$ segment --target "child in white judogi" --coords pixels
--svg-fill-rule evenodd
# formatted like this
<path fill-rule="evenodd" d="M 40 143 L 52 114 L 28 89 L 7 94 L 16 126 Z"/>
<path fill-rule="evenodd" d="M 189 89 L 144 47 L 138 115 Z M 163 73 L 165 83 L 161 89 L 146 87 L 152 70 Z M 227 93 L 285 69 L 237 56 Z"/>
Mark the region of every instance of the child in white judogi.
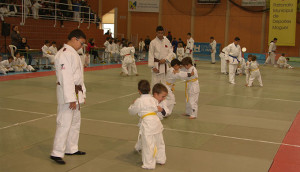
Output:
<path fill-rule="evenodd" d="M 287 68 L 291 69 L 294 68 L 287 63 L 287 62 L 289 59 L 290 58 L 286 58 L 284 53 L 282 53 L 282 56 L 280 56 L 277 62 L 278 66 L 278 67 L 283 68 Z"/>
<path fill-rule="evenodd" d="M 268 56 L 265 62 L 265 64 L 267 64 L 271 62 L 272 66 L 273 64 L 275 68 L 276 67 L 275 62 L 275 60 L 276 54 L 275 54 L 277 46 L 276 48 L 276 46 L 277 38 L 274 38 L 273 41 L 271 41 L 269 45 Z"/>
<path fill-rule="evenodd" d="M 105 49 L 104 56 L 104 61 L 105 59 L 109 60 L 110 59 L 110 55 L 109 46 L 111 39 L 108 37 L 107 37 L 105 42 L 104 45 Z"/>
<path fill-rule="evenodd" d="M 51 47 L 50 45 L 49 49 L 54 56 L 57 54 L 57 48 L 56 43 L 57 42 L 53 41 Z"/>
<path fill-rule="evenodd" d="M 244 75 L 242 74 L 247 74 L 245 72 L 245 68 L 246 64 L 245 59 L 242 57 L 237 69 L 237 74 Z"/>
<path fill-rule="evenodd" d="M 245 62 L 245 67 L 246 81 L 246 85 L 244 86 L 248 86 L 249 82 L 250 70 L 249 69 L 250 65 L 252 58 L 251 60 L 252 56 L 250 53 L 248 56 L 248 59 L 246 63 Z"/>
<path fill-rule="evenodd" d="M 221 52 L 219 56 L 221 61 L 221 73 L 226 75 L 227 73 L 228 75 L 227 68 L 227 64 L 225 56 L 225 52 L 227 52 L 227 47 L 224 47 Z"/>
<path fill-rule="evenodd" d="M 50 44 L 51 43 L 47 40 L 45 40 L 45 43 L 43 47 L 42 48 L 43 56 L 49 58 L 47 59 L 51 62 L 49 63 L 53 65 L 54 63 L 55 58 L 54 53 L 53 55 L 50 49 L 49 50 Z"/>
<path fill-rule="evenodd" d="M 38 19 L 39 17 L 39 8 L 43 7 L 42 6 L 39 2 L 40 1 L 36 0 L 34 4 L 33 4 L 31 8 L 32 10 L 32 14 L 34 19 Z"/>
<path fill-rule="evenodd" d="M 2 65 L 2 57 L 0 54 L 0 73 L 4 74 L 5 75 L 8 73 L 5 73 L 9 71 L 3 66 L 5 65 Z"/>
<path fill-rule="evenodd" d="M 214 64 L 216 63 L 215 59 L 216 49 L 216 44 L 217 44 L 215 40 L 214 41 L 214 37 L 210 37 L 210 41 L 211 53 L 211 63 Z"/>
<path fill-rule="evenodd" d="M 229 63 L 229 83 L 234 84 L 235 84 L 235 73 L 238 65 L 241 60 L 241 49 L 239 43 L 240 39 L 241 38 L 237 37 L 234 40 L 234 42 L 227 46 L 226 50 L 225 48 L 225 58 Z"/>
<path fill-rule="evenodd" d="M 119 74 L 121 75 L 123 74 L 127 76 L 132 72 L 137 75 L 137 70 L 136 68 L 134 56 L 135 48 L 133 47 L 131 42 L 129 42 L 128 45 L 128 47 L 125 47 L 125 46 L 121 49 L 120 54 L 123 58 L 122 65 L 122 72 Z"/>
<path fill-rule="evenodd" d="M 190 57 L 192 60 L 194 66 L 195 64 L 195 62 L 193 56 L 194 40 L 191 36 L 191 33 L 188 33 L 187 36 L 187 44 L 185 50 L 185 57 Z"/>
<path fill-rule="evenodd" d="M 158 103 L 162 101 L 168 95 L 167 90 L 164 85 L 160 84 L 153 88 L 153 95 L 158 96 L 155 98 L 149 94 L 150 90 L 150 86 L 149 82 L 145 80 L 141 80 L 138 84 L 138 89 L 141 96 L 135 100 L 133 104 L 128 108 L 129 114 L 134 115 L 138 114 L 141 119 L 140 126 L 140 134 L 142 146 L 142 159 L 143 163 L 142 168 L 147 169 L 155 169 L 156 163 L 165 164 L 166 160 L 165 149 L 165 144 L 163 138 L 162 132 L 163 130 L 163 126 L 158 116 L 157 117 L 157 112 L 161 112 L 164 113 L 164 109 L 158 106 Z"/>
<path fill-rule="evenodd" d="M 177 55 L 177 59 L 181 62 L 184 57 L 185 53 L 184 54 L 184 49 L 182 43 L 179 43 L 177 49 L 177 53 L 176 51 Z"/>
<path fill-rule="evenodd" d="M 90 64 L 90 55 L 88 51 L 86 51 L 84 57 L 84 67 L 88 67 Z"/>
<path fill-rule="evenodd" d="M 16 55 L 16 64 L 15 71 L 25 71 L 36 72 L 36 71 L 31 65 L 27 65 L 26 61 L 25 60 L 24 56 L 22 56 L 21 57 L 20 52 L 16 52 L 15 57 Z"/>
<path fill-rule="evenodd" d="M 260 75 L 259 65 L 256 60 L 256 56 L 254 54 L 251 58 L 251 61 L 249 65 L 250 75 L 249 80 L 248 87 L 251 87 L 253 83 L 253 81 L 257 78 L 258 81 L 260 86 L 262 87 L 263 86 L 262 82 L 261 73 Z"/>
<path fill-rule="evenodd" d="M 14 67 L 13 69 L 14 63 L 14 59 L 11 55 L 10 57 L 7 58 L 9 59 L 1 61 L 1 65 L 6 69 L 5 72 L 14 72 Z"/>
<path fill-rule="evenodd" d="M 117 44 L 116 45 L 116 40 L 114 39 L 112 39 L 111 48 L 110 46 L 111 59 L 113 62 L 117 62 L 118 48 L 119 48 Z"/>
<path fill-rule="evenodd" d="M 194 73 L 194 75 L 189 77 L 188 76 L 183 78 L 181 78 L 185 80 L 186 88 L 185 87 L 186 104 L 186 113 L 183 115 L 188 116 L 189 116 L 190 119 L 195 119 L 197 118 L 198 110 L 198 99 L 200 91 L 200 87 L 199 86 L 197 69 L 193 66 L 192 61 L 193 60 L 189 57 L 185 57 L 181 62 L 184 68 L 182 70 L 185 72 L 190 73 Z"/>

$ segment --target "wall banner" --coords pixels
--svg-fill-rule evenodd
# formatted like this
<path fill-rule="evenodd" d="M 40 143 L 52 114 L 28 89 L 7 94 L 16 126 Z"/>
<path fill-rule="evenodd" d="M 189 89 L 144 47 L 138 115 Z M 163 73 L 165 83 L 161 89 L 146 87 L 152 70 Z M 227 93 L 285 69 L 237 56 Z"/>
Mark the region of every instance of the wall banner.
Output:
<path fill-rule="evenodd" d="M 194 43 L 193 54 L 198 55 L 209 55 L 211 54 L 211 50 L 210 43 L 206 43 L 196 42 Z M 217 43 L 216 50 L 216 54 L 219 54 L 220 53 L 220 49 L 221 45 L 220 43 Z"/>
<path fill-rule="evenodd" d="M 128 11 L 135 12 L 154 12 L 158 13 L 159 12 L 159 8 L 160 0 L 128 0 Z"/>
<path fill-rule="evenodd" d="M 273 40 L 273 38 L 277 38 L 278 40 L 276 44 L 276 45 L 283 46 L 295 46 L 296 26 L 297 1 L 298 0 L 274 0 L 270 1 L 270 6 L 269 27 L 269 42 Z"/>

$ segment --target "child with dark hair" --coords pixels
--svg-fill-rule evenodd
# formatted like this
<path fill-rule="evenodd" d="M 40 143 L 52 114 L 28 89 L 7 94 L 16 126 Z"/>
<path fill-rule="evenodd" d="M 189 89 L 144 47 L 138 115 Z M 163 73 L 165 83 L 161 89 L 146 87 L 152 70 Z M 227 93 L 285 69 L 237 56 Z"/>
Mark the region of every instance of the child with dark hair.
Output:
<path fill-rule="evenodd" d="M 55 60 L 55 56 L 51 51 L 49 48 L 50 48 L 50 42 L 49 40 L 45 40 L 44 45 L 42 48 L 43 56 L 44 57 L 48 58 L 48 59 L 50 63 L 51 64 L 53 65 Z"/>
<path fill-rule="evenodd" d="M 123 74 L 127 76 L 132 73 L 138 76 L 137 70 L 134 57 L 135 49 L 130 41 L 128 44 L 128 46 L 123 47 L 120 52 L 120 56 L 121 56 L 123 60 L 122 61 L 122 73 L 121 71 L 120 75 L 124 75 Z"/>
<path fill-rule="evenodd" d="M 259 65 L 256 60 L 256 56 L 254 54 L 251 58 L 251 61 L 249 65 L 250 75 L 249 80 L 248 87 L 251 87 L 254 80 L 257 78 L 260 86 L 262 87 L 263 86 L 262 82 L 261 73 L 260 75 Z"/>
<path fill-rule="evenodd" d="M 189 57 L 185 57 L 181 62 L 184 68 L 183 71 L 189 73 L 194 73 L 194 75 L 189 77 L 183 78 L 185 80 L 186 86 L 185 90 L 186 102 L 186 111 L 184 115 L 187 116 L 189 116 L 190 119 L 195 119 L 197 118 L 198 110 L 198 100 L 200 89 L 198 79 L 198 75 L 197 70 L 193 65 L 192 59 Z"/>
<path fill-rule="evenodd" d="M 179 61 L 183 61 L 182 60 L 184 57 L 184 53 L 185 55 L 184 50 L 182 43 L 178 43 L 177 54 L 177 58 Z"/>
<path fill-rule="evenodd" d="M 4 72 L 2 73 L 6 74 L 8 72 L 15 72 L 13 68 L 14 58 L 11 56 L 9 56 L 7 60 L 5 60 L 1 61 L 0 64 L 1 62 L 0 66 L 1 65 Z M 2 60 L 2 58 L 0 59 Z"/>
<path fill-rule="evenodd" d="M 246 81 L 246 87 L 248 85 L 249 81 L 250 72 L 249 69 L 252 58 L 252 54 L 249 54 L 248 57 L 248 59 L 246 63 L 245 62 L 245 67 Z"/>
<path fill-rule="evenodd" d="M 138 141 L 135 148 L 138 150 L 139 143 L 141 143 L 142 155 L 142 159 L 143 163 L 142 168 L 147 169 L 155 169 L 156 163 L 161 164 L 165 164 L 166 160 L 165 150 L 165 146 L 162 133 L 163 129 L 163 126 L 157 114 L 159 112 L 164 113 L 165 110 L 158 105 L 167 95 L 166 88 L 161 84 L 155 85 L 153 89 L 153 97 L 150 93 L 150 83 L 146 80 L 141 80 L 138 84 L 138 90 L 141 96 L 135 100 L 133 104 L 127 109 L 132 116 L 137 114 L 140 118 L 140 128 Z M 140 138 L 141 142 L 139 140 Z"/>

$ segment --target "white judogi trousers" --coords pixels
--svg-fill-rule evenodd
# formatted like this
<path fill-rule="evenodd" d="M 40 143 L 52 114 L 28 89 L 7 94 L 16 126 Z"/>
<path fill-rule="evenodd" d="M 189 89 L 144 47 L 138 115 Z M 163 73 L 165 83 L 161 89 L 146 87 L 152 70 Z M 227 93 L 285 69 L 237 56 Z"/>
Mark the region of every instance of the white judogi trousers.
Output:
<path fill-rule="evenodd" d="M 231 84 L 235 84 L 235 74 L 238 64 L 229 64 L 229 81 Z"/>
<path fill-rule="evenodd" d="M 220 56 L 219 54 L 221 61 L 221 73 L 227 73 L 227 63 L 225 59 L 225 54 L 224 53 L 220 53 Z"/>
<path fill-rule="evenodd" d="M 271 62 L 272 65 L 275 65 L 275 60 L 276 54 L 273 52 L 271 52 L 267 59 L 266 58 L 265 64 L 269 64 Z"/>
<path fill-rule="evenodd" d="M 217 62 L 215 60 L 215 55 L 216 53 L 215 52 L 211 52 L 211 62 L 213 63 Z"/>
<path fill-rule="evenodd" d="M 141 134 L 142 146 L 142 158 L 143 164 L 142 168 L 153 169 L 155 169 L 156 163 L 165 164 L 166 160 L 165 148 L 165 144 L 164 142 L 162 133 L 155 134 L 151 135 L 146 135 L 143 133 Z"/>
<path fill-rule="evenodd" d="M 251 71 L 250 74 L 248 86 L 252 86 L 254 80 L 257 78 L 258 81 L 260 86 L 263 86 L 262 81 L 261 75 L 259 70 L 255 70 L 257 71 Z"/>
<path fill-rule="evenodd" d="M 78 104 L 77 105 L 77 109 L 72 111 L 69 107 L 70 103 L 65 103 L 67 104 L 59 104 L 57 110 L 58 110 L 57 119 L 57 124 L 55 137 L 54 141 L 53 150 L 51 154 L 53 156 L 60 157 L 64 157 L 65 152 L 66 153 L 74 153 L 78 151 L 78 144 L 80 128 L 81 120 L 81 115 Z"/>

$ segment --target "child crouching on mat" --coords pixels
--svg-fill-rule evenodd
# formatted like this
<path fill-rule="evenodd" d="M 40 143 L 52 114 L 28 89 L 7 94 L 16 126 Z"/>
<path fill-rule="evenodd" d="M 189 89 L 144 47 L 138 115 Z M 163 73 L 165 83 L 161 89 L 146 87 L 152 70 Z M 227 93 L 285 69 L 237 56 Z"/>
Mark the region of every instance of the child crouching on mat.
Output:
<path fill-rule="evenodd" d="M 153 97 L 150 93 L 150 83 L 145 80 L 141 80 L 138 84 L 138 90 L 141 96 L 135 100 L 133 104 L 128 108 L 129 113 L 132 115 L 138 114 L 140 118 L 140 128 L 139 135 L 141 139 L 142 147 L 142 159 L 143 163 L 142 168 L 147 169 L 155 169 L 156 163 L 161 164 L 165 164 L 166 160 L 165 150 L 165 146 L 162 133 L 163 129 L 163 126 L 157 114 L 158 112 L 165 113 L 165 110 L 159 106 L 159 102 L 163 101 L 167 95 L 168 91 L 164 85 L 160 84 L 156 84 L 153 88 Z"/>

